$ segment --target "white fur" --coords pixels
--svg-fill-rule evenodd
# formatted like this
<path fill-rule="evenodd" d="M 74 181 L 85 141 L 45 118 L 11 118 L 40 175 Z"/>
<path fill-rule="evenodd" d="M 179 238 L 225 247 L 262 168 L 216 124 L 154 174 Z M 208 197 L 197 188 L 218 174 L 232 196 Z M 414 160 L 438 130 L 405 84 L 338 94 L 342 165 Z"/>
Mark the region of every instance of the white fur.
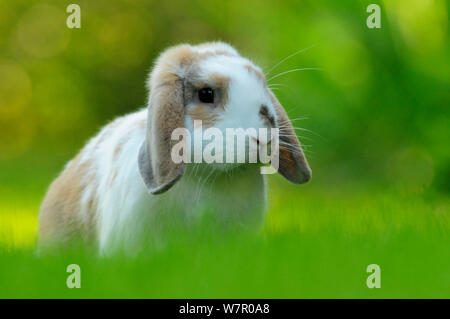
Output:
<path fill-rule="evenodd" d="M 261 70 L 247 59 L 240 56 L 215 55 L 201 62 L 201 77 L 207 81 L 209 75 L 213 73 L 218 73 L 231 79 L 228 91 L 228 102 L 224 112 L 214 126 L 221 131 L 223 137 L 226 137 L 226 128 L 241 128 L 245 130 L 249 128 L 264 128 L 265 126 L 259 113 L 261 105 L 265 105 L 276 121 L 277 117 L 274 107 L 264 83 L 253 73 L 248 71 L 244 66 L 249 65 L 258 70 Z M 190 120 L 186 118 L 185 125 L 192 137 L 194 133 L 194 129 Z M 225 168 L 230 167 L 230 165 L 221 165 Z M 226 148 L 226 140 L 224 140 L 224 148 Z M 236 52 L 233 48 L 232 52 Z"/>
<path fill-rule="evenodd" d="M 224 221 L 233 220 L 243 224 L 250 220 L 259 224 L 263 222 L 266 202 L 264 180 L 257 167 L 245 169 L 234 172 L 218 171 L 206 166 L 188 165 L 185 175 L 170 189 L 165 193 L 158 195 L 150 195 L 141 178 L 138 168 L 138 152 L 145 139 L 147 116 L 147 109 L 117 119 L 106 127 L 85 146 L 81 163 L 88 161 L 93 163 L 89 175 L 83 180 L 89 185 L 81 195 L 81 216 L 87 220 L 87 208 L 89 200 L 96 195 L 97 201 L 95 216 L 97 228 L 97 240 L 100 251 L 105 252 L 109 251 L 114 247 L 124 248 L 128 251 L 141 248 L 142 239 L 149 234 L 158 234 L 158 214 L 167 214 L 167 212 L 177 212 L 175 218 L 189 221 L 198 217 L 204 205 L 211 205 L 222 216 Z M 266 88 L 258 77 L 245 69 L 244 65 L 252 63 L 239 56 L 235 50 L 224 44 L 218 44 L 218 48 L 230 51 L 235 56 L 215 55 L 201 62 L 202 76 L 208 77 L 210 73 L 217 72 L 230 78 L 228 104 L 223 115 L 215 126 L 225 132 L 225 128 L 257 128 L 264 127 L 259 111 L 261 104 L 266 105 L 275 117 L 275 111 Z M 186 118 L 186 127 L 192 131 L 191 121 Z M 201 52 L 212 49 L 206 47 L 197 49 Z M 115 152 L 119 147 L 120 151 L 115 157 Z"/>
<path fill-rule="evenodd" d="M 260 223 L 264 218 L 265 198 L 264 183 L 258 169 L 247 172 L 230 176 L 222 172 L 217 173 L 228 180 L 229 189 L 218 189 L 211 185 L 212 179 L 214 173 L 206 168 L 202 170 L 197 167 L 189 166 L 185 176 L 166 193 L 158 195 L 149 194 L 140 176 L 137 164 L 138 152 L 145 138 L 145 129 L 139 123 L 146 120 L 147 112 L 145 109 L 116 120 L 118 124 L 112 131 L 112 135 L 107 138 L 94 149 L 93 147 L 99 137 L 94 138 L 86 147 L 95 163 L 93 169 L 96 174 L 92 177 L 98 179 L 98 189 L 87 188 L 81 198 L 89 198 L 95 191 L 98 197 L 96 216 L 98 223 L 98 244 L 101 251 L 106 253 L 109 249 L 119 247 L 131 252 L 141 248 L 140 242 L 148 232 L 157 232 L 158 225 L 152 225 L 152 221 L 156 218 L 159 212 L 167 213 L 167 210 L 176 209 L 178 213 L 184 214 L 183 218 L 197 218 L 196 214 L 201 212 L 202 204 L 215 202 L 217 210 L 223 214 L 234 214 L 236 219 L 242 218 L 246 214 L 254 214 L 259 215 L 252 217 L 248 216 L 244 218 L 257 219 Z M 234 192 L 232 186 L 242 183 L 252 185 L 243 195 L 242 188 L 236 187 Z M 113 155 L 119 143 L 122 143 L 121 151 L 114 162 Z M 110 184 L 111 175 L 116 169 L 117 175 L 112 184 Z"/>

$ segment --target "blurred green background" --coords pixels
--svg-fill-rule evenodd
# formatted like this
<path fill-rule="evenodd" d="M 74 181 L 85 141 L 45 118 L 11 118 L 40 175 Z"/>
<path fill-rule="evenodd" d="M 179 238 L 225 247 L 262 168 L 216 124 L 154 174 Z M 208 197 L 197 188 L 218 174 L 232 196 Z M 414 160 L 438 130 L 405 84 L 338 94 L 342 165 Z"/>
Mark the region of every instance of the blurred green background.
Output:
<path fill-rule="evenodd" d="M 81 8 L 81 29 L 67 29 L 65 8 L 74 1 L 0 0 L 0 297 L 31 296 L 64 297 L 103 296 L 129 297 L 450 297 L 450 218 L 449 214 L 450 168 L 449 128 L 450 80 L 449 2 L 441 0 L 409 0 L 375 1 L 381 7 L 381 29 L 368 29 L 366 7 L 374 1 L 259 1 L 255 0 L 241 1 L 130 1 L 75 1 Z M 308 118 L 294 122 L 313 171 L 313 180 L 305 186 L 294 186 L 273 175 L 269 181 L 269 212 L 264 233 L 253 239 L 212 239 L 209 243 L 193 238 L 188 243 L 176 245 L 156 259 L 153 254 L 144 257 L 140 264 L 102 261 L 95 265 L 85 254 L 77 255 L 99 279 L 95 287 L 74 293 L 49 277 L 56 272 L 65 277 L 62 259 L 41 259 L 34 254 L 38 207 L 47 187 L 63 166 L 99 128 L 115 117 L 138 109 L 146 104 L 145 81 L 154 59 L 166 47 L 184 42 L 193 44 L 213 40 L 226 41 L 267 71 L 280 60 L 302 49 L 309 48 L 287 60 L 272 71 L 270 76 L 297 68 L 320 68 L 316 71 L 293 72 L 274 78 L 275 92 L 291 118 Z M 365 266 L 376 261 L 388 268 L 385 287 L 375 292 L 365 286 Z M 122 278 L 115 290 L 105 274 Z M 163 283 L 160 278 L 169 274 L 180 280 Z"/>

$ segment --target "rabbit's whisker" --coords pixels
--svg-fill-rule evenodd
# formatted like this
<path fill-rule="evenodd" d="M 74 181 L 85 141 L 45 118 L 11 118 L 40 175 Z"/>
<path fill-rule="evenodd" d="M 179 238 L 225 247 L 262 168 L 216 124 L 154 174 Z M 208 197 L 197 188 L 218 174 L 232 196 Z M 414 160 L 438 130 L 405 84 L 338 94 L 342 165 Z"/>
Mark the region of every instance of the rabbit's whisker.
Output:
<path fill-rule="evenodd" d="M 267 82 L 271 81 L 271 80 L 286 74 L 299 71 L 312 70 L 320 71 L 322 69 L 318 68 L 299 68 L 297 69 L 293 69 L 288 71 L 282 72 L 271 77 L 267 80 Z"/>
<path fill-rule="evenodd" d="M 269 84 L 268 87 L 272 89 L 272 88 L 277 87 L 284 87 L 289 88 L 289 86 L 284 84 Z"/>
<path fill-rule="evenodd" d="M 279 134 L 280 137 L 296 137 L 298 139 L 305 139 L 313 142 L 314 140 L 314 139 L 309 137 L 293 134 Z"/>
<path fill-rule="evenodd" d="M 305 116 L 306 117 L 302 117 L 294 118 L 290 119 L 291 122 L 293 122 L 301 120 L 306 120 L 309 118 Z"/>
<path fill-rule="evenodd" d="M 314 47 L 318 44 L 315 44 L 308 47 L 301 49 L 298 51 L 291 54 L 277 63 L 273 66 L 267 71 L 266 76 L 270 74 L 273 70 L 284 62 L 293 57 Z"/>

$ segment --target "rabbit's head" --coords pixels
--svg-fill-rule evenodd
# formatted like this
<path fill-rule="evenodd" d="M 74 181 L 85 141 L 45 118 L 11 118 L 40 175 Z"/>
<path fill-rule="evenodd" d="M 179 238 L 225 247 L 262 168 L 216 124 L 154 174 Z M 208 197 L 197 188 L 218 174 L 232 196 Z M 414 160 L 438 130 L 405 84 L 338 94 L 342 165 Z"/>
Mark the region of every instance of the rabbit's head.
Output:
<path fill-rule="evenodd" d="M 195 46 L 187 45 L 178 45 L 163 52 L 157 60 L 148 82 L 150 92 L 148 106 L 148 118 L 146 139 L 139 152 L 139 171 L 150 193 L 157 194 L 166 191 L 183 176 L 186 166 L 185 162 L 174 161 L 172 157 L 172 147 L 179 142 L 173 139 L 172 133 L 181 127 L 192 134 L 200 122 L 203 130 L 213 127 L 221 131 L 226 137 L 226 129 L 234 128 L 250 129 L 279 128 L 279 163 L 278 172 L 293 183 L 304 183 L 311 179 L 311 171 L 297 137 L 284 109 L 267 85 L 264 73 L 248 59 L 241 57 L 235 49 L 225 43 L 215 42 Z"/>

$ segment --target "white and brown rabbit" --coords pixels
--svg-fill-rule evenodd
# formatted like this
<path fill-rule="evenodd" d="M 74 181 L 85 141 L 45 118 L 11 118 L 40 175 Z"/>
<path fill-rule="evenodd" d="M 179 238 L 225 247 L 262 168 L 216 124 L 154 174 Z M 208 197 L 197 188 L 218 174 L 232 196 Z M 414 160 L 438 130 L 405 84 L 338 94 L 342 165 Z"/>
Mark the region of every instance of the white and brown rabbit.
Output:
<path fill-rule="evenodd" d="M 206 206 L 226 223 L 236 221 L 240 224 L 263 223 L 266 207 L 265 182 L 259 166 L 245 163 L 233 165 L 175 163 L 171 157 L 171 149 L 174 143 L 170 135 L 177 128 L 185 128 L 192 133 L 194 129 L 194 120 L 201 120 L 204 128 L 215 127 L 225 132 L 225 128 L 280 128 L 279 173 L 293 183 L 305 183 L 311 178 L 311 171 L 285 111 L 267 85 L 261 69 L 245 58 L 229 45 L 221 42 L 214 42 L 194 46 L 185 44 L 172 47 L 162 53 L 156 62 L 148 82 L 149 93 L 148 107 L 137 112 L 118 118 L 103 128 L 98 135 L 91 139 L 76 157 L 67 164 L 63 172 L 51 185 L 41 206 L 39 221 L 39 244 L 57 244 L 67 242 L 77 237 L 94 242 L 102 252 L 117 246 L 133 248 L 144 234 L 158 231 L 161 215 L 177 211 L 176 219 L 187 220 L 194 218 Z"/>

